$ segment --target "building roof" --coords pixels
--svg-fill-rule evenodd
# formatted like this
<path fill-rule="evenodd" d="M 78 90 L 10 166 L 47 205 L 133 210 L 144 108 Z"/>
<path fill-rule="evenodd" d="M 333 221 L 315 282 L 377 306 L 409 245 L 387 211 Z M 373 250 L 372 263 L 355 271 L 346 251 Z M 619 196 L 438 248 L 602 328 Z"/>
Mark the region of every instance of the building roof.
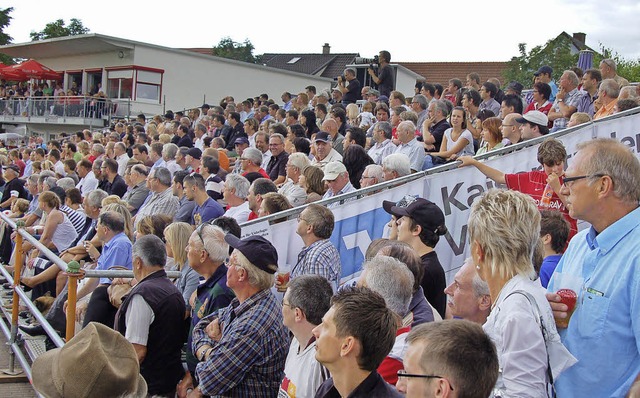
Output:
<path fill-rule="evenodd" d="M 503 77 L 503 73 L 507 68 L 508 62 L 399 62 L 399 64 L 420 75 L 427 81 L 431 83 L 439 83 L 446 86 L 451 78 L 457 78 L 461 80 L 465 84 L 466 75 L 474 72 L 480 75 L 481 83 L 491 78 L 498 78 L 502 83 Z"/>
<path fill-rule="evenodd" d="M 267 66 L 292 71 L 331 78 L 341 75 L 346 65 L 352 64 L 355 57 L 359 57 L 358 53 L 315 54 L 283 54 L 265 53 L 262 57 L 262 63 Z"/>

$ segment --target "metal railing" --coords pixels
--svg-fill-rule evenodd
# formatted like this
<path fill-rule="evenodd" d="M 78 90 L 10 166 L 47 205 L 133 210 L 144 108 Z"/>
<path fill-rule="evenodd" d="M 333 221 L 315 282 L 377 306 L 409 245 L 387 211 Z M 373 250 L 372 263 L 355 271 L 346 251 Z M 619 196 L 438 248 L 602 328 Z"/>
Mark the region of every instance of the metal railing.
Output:
<path fill-rule="evenodd" d="M 49 97 L 44 96 L 40 97 L 15 97 L 0 100 L 0 115 L 7 116 L 22 117 L 33 118 L 31 117 L 52 118 L 59 117 L 68 118 L 73 117 L 77 118 L 98 119 L 105 119 L 109 120 L 116 110 L 116 103 L 109 99 L 105 98 L 96 98 L 88 96 L 67 96 Z"/>
<path fill-rule="evenodd" d="M 133 271 L 117 270 L 79 270 L 79 264 L 73 261 L 68 264 L 41 243 L 24 229 L 24 223 L 20 221 L 16 223 L 4 214 L 0 213 L 0 219 L 16 231 L 14 252 L 15 256 L 14 277 L 7 271 L 4 266 L 0 265 L 0 274 L 13 286 L 13 290 L 10 325 L 6 325 L 4 319 L 0 319 L 0 328 L 7 338 L 10 349 L 9 373 L 15 371 L 15 360 L 17 359 L 28 378 L 32 381 L 31 367 L 21 348 L 23 341 L 18 335 L 18 322 L 21 302 L 32 316 L 41 324 L 49 338 L 57 347 L 61 347 L 74 336 L 76 320 L 77 288 L 78 280 L 84 278 L 134 278 Z M 68 278 L 68 291 L 66 315 L 66 328 L 64 341 L 33 303 L 29 297 L 20 286 L 20 280 L 22 271 L 24 254 L 22 250 L 22 246 L 25 240 L 30 243 L 65 274 Z M 171 271 L 166 274 L 173 279 L 180 276 L 180 271 Z"/>
<path fill-rule="evenodd" d="M 459 160 L 449 163 L 418 172 L 386 182 L 383 182 L 375 185 L 315 202 L 317 204 L 327 206 L 334 203 L 343 203 L 354 198 L 361 198 L 370 194 L 393 188 L 435 174 L 458 168 L 461 163 Z M 485 153 L 485 154 L 474 156 L 475 159 L 483 160 L 491 157 L 498 156 L 518 151 L 524 148 L 537 145 L 541 143 L 546 139 L 551 137 L 558 138 L 578 130 L 587 127 L 592 127 L 591 138 L 595 138 L 595 124 L 640 113 L 640 106 L 629 110 L 594 121 L 569 128 L 537 138 L 528 140 Z M 294 208 L 249 221 L 241 224 L 241 228 L 266 221 L 272 224 L 277 222 L 294 218 L 298 216 L 308 205 L 303 205 Z"/>

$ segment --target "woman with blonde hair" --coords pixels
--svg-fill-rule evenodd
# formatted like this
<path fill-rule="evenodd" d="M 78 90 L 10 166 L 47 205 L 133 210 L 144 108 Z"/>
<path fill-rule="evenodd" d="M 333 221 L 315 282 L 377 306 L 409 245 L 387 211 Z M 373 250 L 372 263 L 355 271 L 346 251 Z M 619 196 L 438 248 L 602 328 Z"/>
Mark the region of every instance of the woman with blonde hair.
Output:
<path fill-rule="evenodd" d="M 190 297 L 199 285 L 200 275 L 189 266 L 186 249 L 188 242 L 193 230 L 190 224 L 182 222 L 176 222 L 168 225 L 164 230 L 165 245 L 167 256 L 173 259 L 173 265 L 167 270 L 174 271 L 181 271 L 180 277 L 174 282 L 176 286 L 182 293 L 187 309 L 187 316 L 190 312 Z"/>
<path fill-rule="evenodd" d="M 483 327 L 495 344 L 499 355 L 500 373 L 495 388 L 496 396 L 547 397 L 548 386 L 558 374 L 576 362 L 560 341 L 551 308 L 545 296 L 545 290 L 536 279 L 532 258 L 539 240 L 541 216 L 532 198 L 520 192 L 509 190 L 490 189 L 472 205 L 468 224 L 471 246 L 471 255 L 480 277 L 488 284 L 493 305 L 490 314 Z"/>
<path fill-rule="evenodd" d="M 351 103 L 346 106 L 346 109 L 347 123 L 352 126 L 358 127 L 359 125 L 358 121 L 357 120 L 360 113 L 358 106 L 354 103 Z"/>

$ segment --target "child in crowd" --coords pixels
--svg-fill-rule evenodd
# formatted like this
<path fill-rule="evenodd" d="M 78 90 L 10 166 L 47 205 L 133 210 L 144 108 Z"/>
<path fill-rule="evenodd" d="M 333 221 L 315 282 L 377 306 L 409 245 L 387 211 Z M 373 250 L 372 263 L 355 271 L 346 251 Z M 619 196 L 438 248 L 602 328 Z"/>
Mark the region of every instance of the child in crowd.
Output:
<path fill-rule="evenodd" d="M 544 259 L 541 266 L 539 275 L 542 286 L 546 288 L 551 277 L 566 248 L 569 238 L 570 226 L 568 222 L 559 211 L 551 210 L 541 210 L 541 227 L 540 236 L 544 249 Z"/>

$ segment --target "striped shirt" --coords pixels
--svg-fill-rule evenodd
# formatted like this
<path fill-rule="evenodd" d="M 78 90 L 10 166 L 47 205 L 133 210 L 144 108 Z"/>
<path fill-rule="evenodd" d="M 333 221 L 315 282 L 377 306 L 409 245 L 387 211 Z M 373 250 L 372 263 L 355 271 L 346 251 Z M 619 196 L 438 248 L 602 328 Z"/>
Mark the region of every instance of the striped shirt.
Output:
<path fill-rule="evenodd" d="M 193 351 L 197 352 L 204 345 L 212 346 L 213 350 L 206 361 L 196 365 L 196 375 L 199 380 L 199 386 L 204 395 L 214 396 L 257 397 L 277 397 L 280 385 L 284 375 L 285 360 L 289 349 L 288 330 L 282 325 L 281 305 L 269 289 L 257 293 L 241 303 L 235 298 L 229 306 L 220 310 L 201 320 L 193 330 Z M 214 318 L 218 318 L 222 334 L 220 341 L 212 341 L 204 330 Z"/>
<path fill-rule="evenodd" d="M 67 216 L 73 225 L 78 235 L 83 231 L 85 224 L 86 220 L 86 216 L 83 212 L 77 211 L 65 205 L 60 206 L 60 211 L 67 215 Z"/>

